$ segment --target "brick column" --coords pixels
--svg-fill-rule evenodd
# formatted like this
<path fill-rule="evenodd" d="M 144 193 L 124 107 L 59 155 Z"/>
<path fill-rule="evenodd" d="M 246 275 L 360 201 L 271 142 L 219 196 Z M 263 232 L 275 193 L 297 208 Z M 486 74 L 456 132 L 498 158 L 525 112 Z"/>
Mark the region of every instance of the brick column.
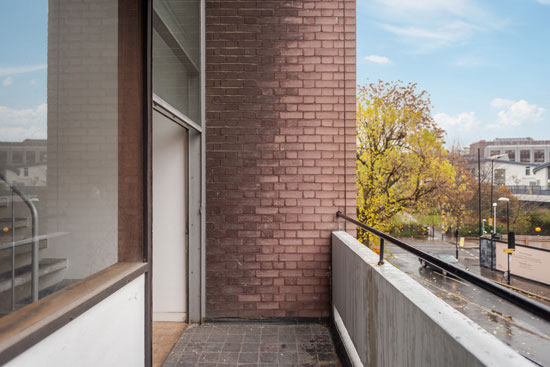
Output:
<path fill-rule="evenodd" d="M 306 1 L 264 1 L 206 0 L 206 90 L 207 190 L 207 317 L 324 317 L 330 315 L 330 232 L 345 227 L 335 217 L 336 210 L 345 210 L 352 216 L 355 211 L 355 1 L 342 0 Z"/>

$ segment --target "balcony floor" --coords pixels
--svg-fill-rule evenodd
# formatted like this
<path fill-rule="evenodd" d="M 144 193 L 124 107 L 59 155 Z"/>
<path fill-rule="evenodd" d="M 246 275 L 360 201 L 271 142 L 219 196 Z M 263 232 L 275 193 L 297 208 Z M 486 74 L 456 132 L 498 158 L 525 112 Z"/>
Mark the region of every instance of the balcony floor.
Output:
<path fill-rule="evenodd" d="M 203 367 L 257 366 L 262 367 L 291 366 L 342 366 L 335 351 L 329 326 L 325 324 L 292 324 L 216 322 L 186 328 L 164 363 L 164 367 L 198 366 Z"/>

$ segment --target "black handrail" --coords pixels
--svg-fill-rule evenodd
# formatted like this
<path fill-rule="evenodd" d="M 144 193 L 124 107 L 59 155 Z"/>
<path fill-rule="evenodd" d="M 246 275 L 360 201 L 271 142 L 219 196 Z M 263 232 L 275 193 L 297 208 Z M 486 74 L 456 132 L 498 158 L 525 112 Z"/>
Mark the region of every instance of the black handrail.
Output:
<path fill-rule="evenodd" d="M 336 216 L 354 224 L 364 230 L 375 235 L 381 239 L 389 242 L 413 254 L 451 274 L 452 274 L 481 288 L 492 293 L 505 300 L 520 307 L 525 310 L 547 321 L 550 321 L 550 308 L 525 296 L 509 290 L 509 289 L 494 283 L 476 274 L 466 271 L 455 266 L 407 244 L 385 233 L 375 229 L 349 217 L 338 211 Z M 380 256 L 383 260 L 383 251 Z"/>
<path fill-rule="evenodd" d="M 38 234 L 39 230 L 38 225 L 38 212 L 34 204 L 19 188 L 8 181 L 3 172 L 0 172 L 0 179 L 4 181 L 10 188 L 14 192 L 22 199 L 30 211 L 32 220 L 32 237 L 33 241 L 32 252 L 32 273 L 31 293 L 33 302 L 38 301 L 39 297 L 39 245 Z M 11 231 L 15 230 L 14 226 Z"/>

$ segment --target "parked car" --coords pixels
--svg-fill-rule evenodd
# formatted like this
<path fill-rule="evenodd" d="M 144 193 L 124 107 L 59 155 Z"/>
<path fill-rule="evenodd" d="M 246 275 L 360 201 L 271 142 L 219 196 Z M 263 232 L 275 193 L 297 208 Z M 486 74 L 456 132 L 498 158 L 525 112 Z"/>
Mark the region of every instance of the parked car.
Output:
<path fill-rule="evenodd" d="M 465 271 L 470 269 L 458 261 L 455 257 L 451 255 L 443 254 L 430 253 L 430 255 L 457 267 Z M 419 261 L 422 266 L 426 268 L 430 268 L 441 273 L 445 276 L 453 276 L 453 274 L 449 274 L 446 270 L 444 270 L 437 266 L 427 261 L 422 258 L 419 258 Z"/>

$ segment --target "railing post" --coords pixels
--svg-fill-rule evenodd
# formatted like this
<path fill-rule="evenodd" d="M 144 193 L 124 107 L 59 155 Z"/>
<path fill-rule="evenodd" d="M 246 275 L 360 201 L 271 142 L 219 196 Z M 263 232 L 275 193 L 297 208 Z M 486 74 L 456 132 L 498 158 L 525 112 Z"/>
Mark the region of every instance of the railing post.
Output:
<path fill-rule="evenodd" d="M 16 223 L 15 218 L 15 213 L 14 192 L 12 188 L 11 193 L 11 200 L 12 222 L 12 236 L 11 259 L 11 311 L 15 310 L 16 301 L 15 298 L 15 227 Z"/>
<path fill-rule="evenodd" d="M 379 260 L 378 265 L 383 265 L 384 263 L 384 239 L 382 238 L 380 238 L 380 256 Z"/>
<path fill-rule="evenodd" d="M 7 180 L 4 173 L 0 172 L 0 179 L 7 183 L 11 190 L 20 197 L 29 209 L 32 217 L 32 237 L 33 241 L 32 252 L 32 275 L 31 294 L 33 302 L 38 301 L 39 297 L 39 242 L 38 235 L 39 231 L 38 212 L 33 202 L 15 185 L 14 185 Z"/>

